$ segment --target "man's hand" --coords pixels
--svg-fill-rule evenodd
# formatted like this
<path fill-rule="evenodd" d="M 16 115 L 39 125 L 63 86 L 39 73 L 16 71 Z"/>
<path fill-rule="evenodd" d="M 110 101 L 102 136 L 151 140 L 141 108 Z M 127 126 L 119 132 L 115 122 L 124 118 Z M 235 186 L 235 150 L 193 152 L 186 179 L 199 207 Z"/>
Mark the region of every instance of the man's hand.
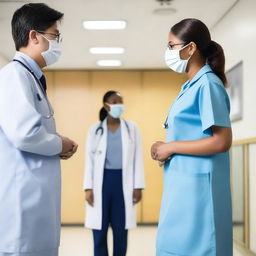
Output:
<path fill-rule="evenodd" d="M 76 152 L 78 147 L 78 144 L 66 137 L 62 136 L 60 136 L 62 140 L 62 152 L 60 154 L 60 158 L 64 160 L 66 160 L 73 156 Z"/>

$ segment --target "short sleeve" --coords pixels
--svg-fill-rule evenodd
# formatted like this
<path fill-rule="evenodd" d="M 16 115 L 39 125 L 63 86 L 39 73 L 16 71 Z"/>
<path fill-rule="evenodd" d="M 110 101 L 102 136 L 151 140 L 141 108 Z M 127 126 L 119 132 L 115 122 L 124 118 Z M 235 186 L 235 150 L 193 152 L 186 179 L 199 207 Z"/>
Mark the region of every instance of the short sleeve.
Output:
<path fill-rule="evenodd" d="M 199 109 L 202 126 L 202 131 L 204 132 L 212 126 L 231 127 L 230 118 L 229 116 L 230 112 L 230 105 L 229 98 L 226 91 L 224 87 L 221 83 L 216 82 L 210 83 L 208 82 L 200 87 L 199 96 Z"/>

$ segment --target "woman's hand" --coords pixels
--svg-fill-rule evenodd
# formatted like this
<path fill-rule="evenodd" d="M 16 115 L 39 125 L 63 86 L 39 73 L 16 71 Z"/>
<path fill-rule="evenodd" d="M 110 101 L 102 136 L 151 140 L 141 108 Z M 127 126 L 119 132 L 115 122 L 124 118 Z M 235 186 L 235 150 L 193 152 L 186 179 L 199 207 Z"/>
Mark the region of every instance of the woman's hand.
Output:
<path fill-rule="evenodd" d="M 94 197 L 93 190 L 91 189 L 87 190 L 85 190 L 85 198 L 89 205 L 93 207 L 94 205 Z"/>
<path fill-rule="evenodd" d="M 142 190 L 140 189 L 134 189 L 133 194 L 133 203 L 136 204 L 140 202 L 142 198 Z"/>
<path fill-rule="evenodd" d="M 171 149 L 171 145 L 170 143 L 160 142 L 162 141 L 158 141 L 154 143 L 151 148 L 151 156 L 153 160 L 155 160 L 159 161 L 159 162 L 160 167 L 173 153 Z"/>
<path fill-rule="evenodd" d="M 162 167 L 164 166 L 165 162 L 163 161 L 158 161 L 159 166 Z"/>
<path fill-rule="evenodd" d="M 162 142 L 158 141 L 153 144 L 151 148 L 151 155 L 153 159 L 159 162 L 164 162 L 174 154 L 190 155 L 197 156 L 213 155 L 216 154 L 226 152 L 230 149 L 232 142 L 232 131 L 230 127 L 224 127 L 214 126 L 210 129 L 212 129 L 212 136 L 205 137 L 205 138 L 192 141 L 174 141 L 167 143 Z"/>

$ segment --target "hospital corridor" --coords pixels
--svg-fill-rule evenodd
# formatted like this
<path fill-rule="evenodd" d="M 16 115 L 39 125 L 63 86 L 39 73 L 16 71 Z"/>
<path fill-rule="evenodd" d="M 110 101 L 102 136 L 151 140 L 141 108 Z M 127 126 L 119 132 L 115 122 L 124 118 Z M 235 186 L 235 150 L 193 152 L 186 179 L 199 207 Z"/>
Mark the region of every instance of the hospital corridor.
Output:
<path fill-rule="evenodd" d="M 92 237 L 89 231 L 81 227 L 62 227 L 62 241 L 60 249 L 60 256 L 67 256 L 74 255 L 78 256 L 87 255 L 93 255 L 93 246 Z M 155 239 L 157 228 L 154 226 L 142 226 L 135 229 L 130 232 L 128 241 L 129 247 L 127 254 L 127 256 L 143 255 L 148 256 L 155 256 Z M 245 254 L 239 247 L 235 247 L 233 256 L 237 256 L 250 255 L 249 253 Z M 109 240 L 110 256 L 113 249 L 111 231 L 110 229 Z M 86 246 L 87 243 L 90 246 Z"/>
<path fill-rule="evenodd" d="M 256 256 L 256 87 L 255 83 L 256 41 L 256 0 L 104 0 L 0 0 L 0 256 Z"/>

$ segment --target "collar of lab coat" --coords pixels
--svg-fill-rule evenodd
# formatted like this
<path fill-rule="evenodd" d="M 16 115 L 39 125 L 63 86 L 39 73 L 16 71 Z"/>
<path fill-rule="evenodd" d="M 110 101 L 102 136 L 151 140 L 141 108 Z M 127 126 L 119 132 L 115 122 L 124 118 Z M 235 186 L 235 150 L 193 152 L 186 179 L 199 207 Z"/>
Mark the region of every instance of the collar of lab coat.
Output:
<path fill-rule="evenodd" d="M 41 69 L 34 59 L 31 58 L 31 57 L 24 53 L 17 51 L 14 57 L 14 59 L 16 59 L 24 63 L 30 70 L 34 72 L 37 78 L 40 79 L 42 77 L 43 73 Z"/>
<path fill-rule="evenodd" d="M 128 130 L 126 126 L 125 121 L 122 119 L 120 119 L 121 133 L 123 145 L 125 143 L 127 143 L 128 138 L 129 140 L 129 135 Z M 107 123 L 107 117 L 102 123 L 102 125 L 104 132 L 105 137 L 107 137 L 108 130 Z M 127 125 L 130 125 L 127 122 L 126 120 Z"/>

